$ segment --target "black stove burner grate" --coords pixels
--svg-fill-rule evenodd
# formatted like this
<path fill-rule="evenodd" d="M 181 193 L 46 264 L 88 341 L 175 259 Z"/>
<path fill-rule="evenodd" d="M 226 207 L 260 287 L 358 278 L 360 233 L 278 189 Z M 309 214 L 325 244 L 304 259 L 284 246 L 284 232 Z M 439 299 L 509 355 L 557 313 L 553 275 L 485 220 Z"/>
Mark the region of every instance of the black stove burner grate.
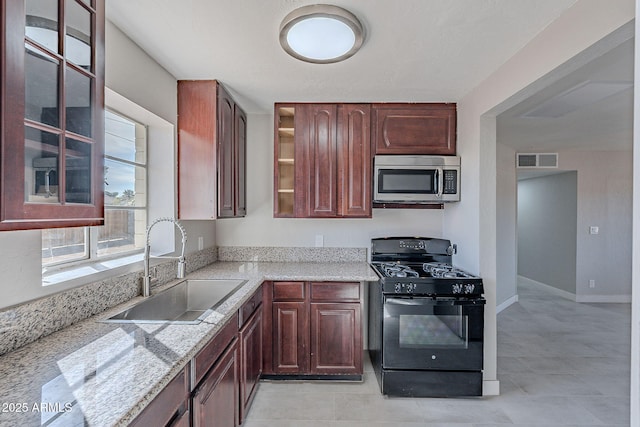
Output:
<path fill-rule="evenodd" d="M 387 277 L 419 277 L 419 273 L 412 268 L 408 266 L 396 263 L 390 262 L 380 264 L 380 268 Z"/>

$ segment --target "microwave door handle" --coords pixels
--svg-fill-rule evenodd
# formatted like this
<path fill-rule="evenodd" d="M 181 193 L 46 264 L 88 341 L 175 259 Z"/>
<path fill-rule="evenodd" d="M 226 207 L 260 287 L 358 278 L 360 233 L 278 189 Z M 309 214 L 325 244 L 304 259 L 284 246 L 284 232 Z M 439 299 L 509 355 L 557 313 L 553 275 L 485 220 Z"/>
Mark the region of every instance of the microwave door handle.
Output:
<path fill-rule="evenodd" d="M 436 170 L 436 174 L 437 188 L 438 186 L 437 193 L 437 197 L 441 199 L 443 192 L 443 186 L 444 182 L 443 177 L 443 172 L 442 168 L 437 168 Z"/>

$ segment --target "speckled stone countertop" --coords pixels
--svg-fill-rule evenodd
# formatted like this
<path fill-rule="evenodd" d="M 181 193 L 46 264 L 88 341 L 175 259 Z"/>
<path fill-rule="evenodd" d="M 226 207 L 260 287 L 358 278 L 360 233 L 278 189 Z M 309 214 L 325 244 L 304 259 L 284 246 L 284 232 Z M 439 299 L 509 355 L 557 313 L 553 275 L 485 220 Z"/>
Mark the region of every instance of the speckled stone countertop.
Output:
<path fill-rule="evenodd" d="M 139 297 L 43 338 L 0 357 L 0 426 L 34 426 L 39 425 L 62 426 L 117 426 L 129 424 L 168 383 L 222 327 L 265 280 L 376 281 L 377 276 L 366 262 L 337 263 L 218 262 L 189 274 L 187 278 L 214 279 L 244 279 L 248 282 L 199 325 L 154 324 L 133 323 L 119 324 L 98 322 L 140 301 Z"/>

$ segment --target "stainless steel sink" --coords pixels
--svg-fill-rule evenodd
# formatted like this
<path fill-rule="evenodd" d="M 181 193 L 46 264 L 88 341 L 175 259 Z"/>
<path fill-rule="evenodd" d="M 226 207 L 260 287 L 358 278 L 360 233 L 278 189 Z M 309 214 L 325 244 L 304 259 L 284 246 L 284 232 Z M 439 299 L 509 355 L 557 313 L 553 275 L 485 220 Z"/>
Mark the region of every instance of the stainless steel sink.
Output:
<path fill-rule="evenodd" d="M 194 324 L 199 323 L 232 295 L 243 285 L 247 282 L 246 280 L 232 279 L 187 279 L 107 319 L 102 322 L 127 323 L 161 323 Z"/>

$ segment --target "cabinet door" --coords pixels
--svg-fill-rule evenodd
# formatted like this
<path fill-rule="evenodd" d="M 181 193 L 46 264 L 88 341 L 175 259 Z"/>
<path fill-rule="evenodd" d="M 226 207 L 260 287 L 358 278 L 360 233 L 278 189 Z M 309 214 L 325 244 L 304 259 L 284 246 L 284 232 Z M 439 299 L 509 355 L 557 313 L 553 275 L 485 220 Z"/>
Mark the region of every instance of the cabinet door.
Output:
<path fill-rule="evenodd" d="M 214 366 L 194 393 L 192 398 L 193 422 L 194 427 L 234 427 L 239 425 L 238 380 L 238 349 L 236 340 L 229 347 Z"/>
<path fill-rule="evenodd" d="M 234 142 L 236 151 L 235 154 L 235 182 L 234 186 L 235 196 L 234 217 L 242 217 L 246 216 L 246 138 L 247 120 L 246 115 L 242 109 L 236 104 L 234 107 Z"/>
<path fill-rule="evenodd" d="M 305 374 L 308 370 L 308 354 L 309 350 L 307 342 L 308 340 L 308 315 L 304 302 L 273 302 L 272 306 L 273 344 L 273 370 L 275 374 Z"/>
<path fill-rule="evenodd" d="M 337 157 L 338 167 L 338 210 L 339 216 L 348 217 L 371 217 L 372 213 L 371 203 L 372 199 L 372 165 L 370 131 L 371 123 L 370 104 L 343 104 L 338 107 L 338 153 Z"/>
<path fill-rule="evenodd" d="M 456 104 L 440 104 L 434 103 L 432 104 L 374 104 L 372 110 L 375 154 L 429 154 L 456 155 Z"/>
<path fill-rule="evenodd" d="M 103 202 L 104 100 L 104 0 L 90 2 L 54 0 L 26 5 L 26 0 L 2 1 L 1 43 L 2 61 L 2 86 L 0 90 L 2 122 L 0 129 L 1 152 L 0 230 L 34 229 L 104 224 Z"/>
<path fill-rule="evenodd" d="M 178 215 L 180 219 L 214 219 L 216 212 L 216 148 L 215 144 L 216 134 L 216 81 L 178 81 L 178 192 Z"/>
<path fill-rule="evenodd" d="M 235 161 L 236 157 L 234 139 L 234 103 L 232 99 L 222 87 L 218 84 L 217 113 L 217 126 L 218 138 L 217 142 L 218 188 L 218 209 L 217 214 L 218 218 L 231 217 L 235 215 Z"/>
<path fill-rule="evenodd" d="M 360 303 L 310 303 L 311 349 L 311 374 L 347 374 L 362 375 L 362 344 Z"/>
<path fill-rule="evenodd" d="M 253 315 L 240 331 L 240 423 L 242 423 L 246 417 L 252 400 L 257 390 L 260 377 L 262 373 L 262 342 L 263 338 L 262 333 L 262 305 L 256 309 Z"/>
<path fill-rule="evenodd" d="M 300 192 L 296 187 L 296 209 L 298 217 L 336 217 L 337 211 L 337 104 L 304 104 L 296 106 L 297 114 L 302 114 L 305 120 L 301 126 L 300 133 L 296 128 L 296 174 L 303 174 L 295 182 L 304 185 Z M 301 161 L 297 160 L 302 155 Z"/>

